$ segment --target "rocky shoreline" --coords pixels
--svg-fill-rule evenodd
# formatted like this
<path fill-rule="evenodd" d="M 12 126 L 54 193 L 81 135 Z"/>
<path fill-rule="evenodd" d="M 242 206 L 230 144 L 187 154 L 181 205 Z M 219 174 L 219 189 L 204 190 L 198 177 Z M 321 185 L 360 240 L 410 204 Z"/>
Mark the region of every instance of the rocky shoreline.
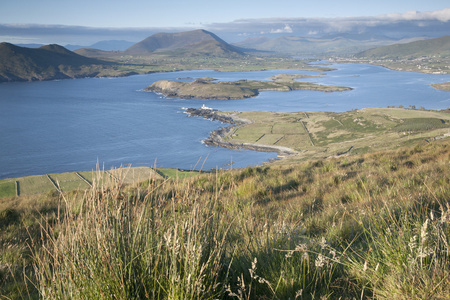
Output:
<path fill-rule="evenodd" d="M 213 146 L 217 146 L 234 150 L 244 149 L 265 152 L 278 152 L 278 159 L 297 154 L 295 151 L 287 147 L 271 145 L 264 145 L 253 143 L 232 143 L 223 139 L 236 127 L 251 123 L 249 120 L 240 118 L 236 116 L 222 115 L 216 110 L 204 106 L 198 109 L 194 108 L 189 108 L 184 111 L 191 117 L 202 117 L 206 119 L 220 121 L 232 125 L 232 126 L 221 127 L 217 130 L 215 130 L 210 133 L 210 137 L 203 141 L 206 145 Z"/>

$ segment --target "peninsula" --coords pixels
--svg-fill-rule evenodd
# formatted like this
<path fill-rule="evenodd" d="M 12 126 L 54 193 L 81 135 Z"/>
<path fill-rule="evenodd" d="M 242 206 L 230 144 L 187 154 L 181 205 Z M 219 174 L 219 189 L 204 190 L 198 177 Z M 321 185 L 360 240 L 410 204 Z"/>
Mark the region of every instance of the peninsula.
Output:
<path fill-rule="evenodd" d="M 439 83 L 430 85 L 432 86 L 432 87 L 438 90 L 446 91 L 450 91 L 450 82 L 445 82 L 443 83 Z"/>
<path fill-rule="evenodd" d="M 370 108 L 350 111 L 341 113 L 323 112 L 309 112 L 279 113 L 263 111 L 221 112 L 204 106 L 198 109 L 190 108 L 185 111 L 190 115 L 223 122 L 232 125 L 221 127 L 217 130 L 211 132 L 210 136 L 204 140 L 204 144 L 234 149 L 245 149 L 278 153 L 279 158 L 287 158 L 291 161 L 296 161 L 334 157 L 358 154 L 396 148 L 400 146 L 408 146 L 418 141 L 428 141 L 449 137 L 448 131 L 450 127 L 450 115 L 448 111 L 435 111 L 395 108 Z"/>
<path fill-rule="evenodd" d="M 281 91 L 304 90 L 308 90 L 328 92 L 334 92 L 352 90 L 348 87 L 320 85 L 314 83 L 298 81 L 294 79 L 302 78 L 317 77 L 314 76 L 298 74 L 294 75 L 286 74 L 281 74 L 272 77 L 270 81 L 243 80 L 214 82 L 217 79 L 209 78 L 198 78 L 191 82 L 186 82 L 163 80 L 158 81 L 147 87 L 145 90 L 161 93 L 168 97 L 178 97 L 186 99 L 194 98 L 199 99 L 214 99 L 223 100 L 242 99 L 256 97 L 260 91 Z"/>

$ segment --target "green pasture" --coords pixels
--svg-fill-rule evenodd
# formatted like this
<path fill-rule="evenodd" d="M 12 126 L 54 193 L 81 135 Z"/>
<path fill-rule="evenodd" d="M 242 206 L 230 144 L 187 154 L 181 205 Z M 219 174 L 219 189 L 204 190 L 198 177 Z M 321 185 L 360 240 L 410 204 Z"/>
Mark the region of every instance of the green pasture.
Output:
<path fill-rule="evenodd" d="M 410 118 L 426 118 L 424 117 L 432 118 L 436 118 L 450 120 L 450 115 L 448 112 L 442 111 L 421 110 L 415 109 L 392 108 L 369 108 L 365 109 L 358 110 L 361 114 L 376 115 L 381 115 L 392 119 L 401 118 L 399 119 Z"/>
<path fill-rule="evenodd" d="M 113 60 L 122 64 L 122 71 L 127 72 L 134 72 L 141 73 L 174 71 L 179 70 L 212 69 L 224 72 L 229 71 L 233 72 L 242 71 L 281 70 L 301 70 L 318 72 L 325 72 L 335 70 L 326 66 L 317 66 L 307 65 L 313 60 L 307 59 L 300 59 L 281 57 L 264 57 L 248 56 L 240 58 L 236 56 L 232 59 L 224 57 L 198 56 L 176 56 L 165 53 L 153 53 L 148 55 L 134 56 L 119 55 L 109 57 Z"/>
<path fill-rule="evenodd" d="M 276 123 L 273 125 L 272 132 L 274 134 L 281 134 L 286 135 L 295 134 L 299 134 L 301 135 L 306 133 L 304 128 L 300 122 L 290 122 L 288 123 Z"/>
<path fill-rule="evenodd" d="M 232 137 L 229 137 L 231 141 L 248 142 L 254 142 L 261 138 L 262 136 L 266 134 L 270 134 L 272 126 L 269 124 L 253 123 L 255 124 L 250 124 L 239 128 L 235 131 Z"/>
<path fill-rule="evenodd" d="M 8 180 L 0 180 L 0 197 L 11 197 L 16 195 L 16 186 L 14 181 Z"/>
<path fill-rule="evenodd" d="M 45 193 L 51 190 L 55 189 L 53 185 L 46 175 L 39 175 L 35 176 L 32 176 L 17 178 L 17 180 L 19 183 L 19 187 L 20 195 L 32 195 L 41 193 Z"/>
<path fill-rule="evenodd" d="M 228 141 L 238 143 L 253 143 L 263 145 L 271 145 L 284 146 L 301 152 L 296 157 L 309 158 L 313 157 L 322 158 L 345 152 L 352 147 L 352 151 L 359 153 L 388 149 L 394 147 L 411 144 L 411 140 L 420 140 L 424 141 L 436 137 L 443 137 L 450 132 L 450 114 L 442 111 L 430 111 L 410 109 L 388 108 L 372 108 L 368 109 L 355 110 L 342 113 L 318 112 L 275 113 L 269 112 L 225 112 L 225 114 L 249 120 L 250 124 L 245 124 L 234 129 L 224 138 Z"/>
<path fill-rule="evenodd" d="M 93 183 L 93 179 L 97 177 L 102 177 L 99 175 L 103 173 L 99 171 L 81 171 L 77 173 L 79 174 L 90 183 L 92 184 Z M 95 176 L 95 174 L 98 174 L 98 176 Z"/>
<path fill-rule="evenodd" d="M 405 132 L 405 131 L 409 132 L 414 131 L 423 131 L 441 128 L 448 128 L 449 126 L 449 122 L 442 119 L 430 118 L 411 118 L 409 119 L 405 119 L 402 123 L 398 125 L 393 128 L 395 130 Z"/>
<path fill-rule="evenodd" d="M 29 196 L 46 193 L 50 191 L 57 191 L 55 185 L 63 192 L 68 192 L 76 190 L 87 190 L 91 185 L 98 186 L 110 186 L 115 183 L 130 184 L 145 181 L 154 178 L 159 179 L 166 178 L 170 178 L 194 176 L 198 172 L 188 172 L 178 171 L 178 175 L 171 169 L 157 171 L 149 167 L 135 167 L 131 168 L 123 168 L 113 169 L 109 171 L 86 171 L 59 173 L 44 175 L 39 175 L 0 180 L 0 198 L 5 197 L 12 197 L 16 196 L 16 182 L 18 183 L 19 191 L 19 196 Z"/>
<path fill-rule="evenodd" d="M 58 174 L 51 174 L 50 176 L 59 188 L 60 190 L 65 191 L 70 191 L 78 189 L 84 189 L 89 188 L 89 185 L 75 174 L 76 173 L 60 173 Z"/>
<path fill-rule="evenodd" d="M 160 175 L 151 168 L 147 167 L 132 167 L 130 168 L 122 168 L 114 169 L 109 171 L 113 178 L 118 180 L 123 183 L 128 184 L 139 182 L 147 180 L 154 178 L 161 178 Z"/>
<path fill-rule="evenodd" d="M 185 170 L 173 168 L 160 168 L 162 169 L 157 169 L 155 170 L 158 174 L 164 178 L 181 179 L 192 177 L 199 175 L 201 172 L 193 170 Z"/>
<path fill-rule="evenodd" d="M 262 144 L 275 145 L 279 141 L 285 137 L 285 135 L 281 134 L 265 134 L 267 135 L 263 135 L 258 141 L 258 143 Z"/>

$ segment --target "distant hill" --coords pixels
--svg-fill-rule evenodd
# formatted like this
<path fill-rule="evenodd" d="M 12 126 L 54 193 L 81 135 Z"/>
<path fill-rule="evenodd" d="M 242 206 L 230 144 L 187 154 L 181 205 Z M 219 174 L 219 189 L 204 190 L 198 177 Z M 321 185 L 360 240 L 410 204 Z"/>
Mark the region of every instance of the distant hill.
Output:
<path fill-rule="evenodd" d="M 143 55 L 158 52 L 171 52 L 175 54 L 179 53 L 188 54 L 200 54 L 222 56 L 237 55 L 241 55 L 243 54 L 241 50 L 227 43 L 214 34 L 204 30 L 194 30 L 192 31 L 173 33 L 157 33 L 128 48 L 124 53 L 128 55 Z"/>
<path fill-rule="evenodd" d="M 130 46 L 134 45 L 134 42 L 131 42 L 123 40 L 103 40 L 105 41 L 100 41 L 88 46 L 72 45 L 67 45 L 64 47 L 72 51 L 85 48 L 96 49 L 104 51 L 123 51 L 130 47 Z"/>
<path fill-rule="evenodd" d="M 128 41 L 122 40 L 106 40 L 104 41 L 100 41 L 90 46 L 90 48 L 93 48 L 106 51 L 124 51 L 136 43 Z"/>
<path fill-rule="evenodd" d="M 112 56 L 118 55 L 122 55 L 124 51 L 108 51 L 91 48 L 83 48 L 75 50 L 73 52 L 79 55 L 92 58 L 105 59 Z"/>
<path fill-rule="evenodd" d="M 320 55 L 338 55 L 353 54 L 378 46 L 387 45 L 402 42 L 387 37 L 375 35 L 353 34 L 344 34 L 340 35 L 336 34 L 318 38 L 291 36 L 284 36 L 276 38 L 259 37 L 253 38 L 249 38 L 243 41 L 232 44 L 236 46 L 263 51 L 267 51 L 286 54 L 303 56 Z"/>
<path fill-rule="evenodd" d="M 38 48 L 46 45 L 42 44 L 36 44 L 30 43 L 32 44 L 14 44 L 14 45 L 22 47 L 33 48 Z"/>
<path fill-rule="evenodd" d="M 90 46 L 75 45 L 71 44 L 67 44 L 63 46 L 65 47 L 65 48 L 71 51 L 76 51 L 74 50 L 90 47 Z"/>
<path fill-rule="evenodd" d="M 450 57 L 450 36 L 443 36 L 443 37 L 411 42 L 404 44 L 397 44 L 370 49 L 359 53 L 354 56 L 361 58 L 384 59 L 402 59 L 415 58 L 425 56 L 433 56 L 438 55 L 442 57 Z"/>
<path fill-rule="evenodd" d="M 8 43 L 0 43 L 0 82 L 11 81 L 25 81 L 46 80 L 72 78 L 94 76 L 97 71 L 91 66 L 96 65 L 103 65 L 108 63 L 99 60 L 85 57 L 77 54 L 61 46 L 55 44 L 43 46 L 36 49 L 16 46 Z"/>

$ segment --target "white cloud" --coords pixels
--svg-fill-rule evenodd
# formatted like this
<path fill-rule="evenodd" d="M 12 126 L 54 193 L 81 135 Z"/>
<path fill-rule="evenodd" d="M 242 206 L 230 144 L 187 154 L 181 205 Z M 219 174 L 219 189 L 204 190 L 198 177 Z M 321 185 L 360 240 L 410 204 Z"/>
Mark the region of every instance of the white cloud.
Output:
<path fill-rule="evenodd" d="M 411 21 L 418 20 L 416 21 L 427 20 L 437 20 L 442 22 L 446 22 L 450 21 L 450 8 L 446 8 L 441 10 L 422 12 L 416 11 L 410 11 L 403 13 L 395 13 L 378 16 L 382 19 L 387 19 L 393 21 L 400 21 L 404 20 Z"/>
<path fill-rule="evenodd" d="M 269 32 L 272 33 L 293 33 L 293 30 L 291 26 L 287 24 L 283 27 L 285 28 L 279 29 L 273 30 L 273 29 Z"/>
<path fill-rule="evenodd" d="M 295 36 L 317 36 L 338 33 L 369 33 L 397 38 L 423 36 L 436 37 L 449 34 L 450 8 L 440 10 L 424 12 L 413 11 L 375 16 L 328 18 L 306 18 L 302 17 L 249 19 L 241 19 L 233 22 L 204 24 L 200 27 L 213 32 L 228 42 L 237 41 L 247 36 L 253 36 L 264 35 L 268 36 L 285 34 Z M 77 26 L 22 24 L 4 24 L 0 23 L 0 41 L 15 42 L 32 42 L 46 44 L 51 43 L 89 45 L 102 40 L 125 40 L 137 42 L 157 32 L 174 32 L 192 30 L 192 27 L 166 28 L 159 27 L 145 28 L 101 28 Z"/>

